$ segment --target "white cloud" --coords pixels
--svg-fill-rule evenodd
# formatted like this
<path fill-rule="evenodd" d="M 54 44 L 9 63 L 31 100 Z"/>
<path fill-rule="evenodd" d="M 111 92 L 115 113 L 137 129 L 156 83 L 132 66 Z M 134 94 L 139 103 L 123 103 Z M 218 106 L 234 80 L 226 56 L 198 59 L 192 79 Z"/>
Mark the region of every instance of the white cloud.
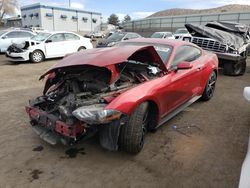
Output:
<path fill-rule="evenodd" d="M 125 16 L 128 14 L 122 13 L 115 13 L 118 17 L 120 21 L 123 21 Z"/>
<path fill-rule="evenodd" d="M 73 8 L 82 9 L 86 8 L 85 7 L 83 3 L 73 2 L 72 1 L 71 6 Z"/>

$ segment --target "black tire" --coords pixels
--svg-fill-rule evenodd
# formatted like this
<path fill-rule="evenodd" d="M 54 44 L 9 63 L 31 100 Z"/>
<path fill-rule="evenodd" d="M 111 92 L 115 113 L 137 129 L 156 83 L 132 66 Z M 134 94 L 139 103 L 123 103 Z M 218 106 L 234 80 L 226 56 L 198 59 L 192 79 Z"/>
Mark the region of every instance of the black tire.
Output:
<path fill-rule="evenodd" d="M 38 50 L 33 51 L 30 55 L 30 61 L 34 63 L 38 63 L 42 62 L 45 58 L 45 57 L 42 51 Z"/>
<path fill-rule="evenodd" d="M 215 89 L 216 82 L 217 78 L 217 76 L 214 70 L 210 75 L 206 84 L 206 86 L 204 90 L 201 98 L 203 101 L 207 101 L 211 99 L 213 96 Z"/>
<path fill-rule="evenodd" d="M 137 107 L 131 115 L 127 123 L 121 127 L 120 134 L 120 145 L 121 149 L 127 152 L 137 154 L 135 153 L 139 153 L 142 150 L 144 143 L 145 134 L 147 129 L 148 121 L 148 103 L 144 102 Z"/>
<path fill-rule="evenodd" d="M 83 47 L 79 47 L 78 49 L 78 53 L 80 51 L 82 51 L 86 50 L 86 48 L 82 46 Z"/>
<path fill-rule="evenodd" d="M 225 61 L 224 66 L 224 74 L 226 75 L 235 76 L 239 76 L 244 74 L 246 70 L 246 60 L 244 60 L 239 62 L 233 63 L 226 63 Z"/>

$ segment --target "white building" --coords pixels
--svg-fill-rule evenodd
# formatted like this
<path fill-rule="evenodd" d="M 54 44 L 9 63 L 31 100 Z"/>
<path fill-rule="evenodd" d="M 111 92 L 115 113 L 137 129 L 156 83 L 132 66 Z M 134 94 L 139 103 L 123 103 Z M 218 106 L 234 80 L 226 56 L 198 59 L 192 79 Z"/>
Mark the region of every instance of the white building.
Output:
<path fill-rule="evenodd" d="M 85 11 L 83 10 L 70 8 L 51 6 L 44 5 L 39 3 L 34 4 L 22 7 L 21 8 L 22 23 L 23 27 L 41 27 L 44 29 L 51 31 L 57 31 L 61 30 L 68 31 L 81 31 L 86 32 L 100 30 L 101 18 L 101 13 Z"/>

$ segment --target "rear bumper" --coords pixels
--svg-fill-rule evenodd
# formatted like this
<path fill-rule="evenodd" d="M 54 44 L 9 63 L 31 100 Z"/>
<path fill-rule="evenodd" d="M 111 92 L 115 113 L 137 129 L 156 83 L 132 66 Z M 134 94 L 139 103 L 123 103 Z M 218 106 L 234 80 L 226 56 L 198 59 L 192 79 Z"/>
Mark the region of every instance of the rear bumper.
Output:
<path fill-rule="evenodd" d="M 53 145 L 58 144 L 56 143 L 61 142 L 66 145 L 77 141 L 86 131 L 86 130 L 83 123 L 79 122 L 72 125 L 67 124 L 64 122 L 60 121 L 57 117 L 53 115 L 36 108 L 30 106 L 26 106 L 26 111 L 30 118 L 30 122 L 32 126 L 34 131 L 44 140 L 49 143 Z"/>
<path fill-rule="evenodd" d="M 8 60 L 13 61 L 28 61 L 29 59 L 29 51 L 26 51 L 21 53 L 17 53 L 6 51 L 6 52 L 5 54 L 8 59 Z"/>

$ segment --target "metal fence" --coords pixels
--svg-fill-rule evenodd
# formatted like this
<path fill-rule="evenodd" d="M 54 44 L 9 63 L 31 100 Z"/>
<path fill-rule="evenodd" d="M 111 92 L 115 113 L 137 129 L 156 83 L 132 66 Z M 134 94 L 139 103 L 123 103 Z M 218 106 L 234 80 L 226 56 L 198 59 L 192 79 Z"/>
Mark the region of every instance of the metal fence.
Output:
<path fill-rule="evenodd" d="M 170 31 L 174 32 L 177 28 L 183 28 L 185 23 L 192 23 L 199 24 L 203 25 L 210 21 L 223 21 L 238 22 L 244 24 L 250 25 L 250 11 L 248 12 L 240 12 L 228 13 L 206 14 L 199 14 L 191 15 L 177 16 L 159 17 L 151 18 L 147 18 L 139 20 L 132 21 L 124 24 L 124 28 L 126 31 L 130 31 L 142 33 L 151 33 L 157 31 Z"/>

